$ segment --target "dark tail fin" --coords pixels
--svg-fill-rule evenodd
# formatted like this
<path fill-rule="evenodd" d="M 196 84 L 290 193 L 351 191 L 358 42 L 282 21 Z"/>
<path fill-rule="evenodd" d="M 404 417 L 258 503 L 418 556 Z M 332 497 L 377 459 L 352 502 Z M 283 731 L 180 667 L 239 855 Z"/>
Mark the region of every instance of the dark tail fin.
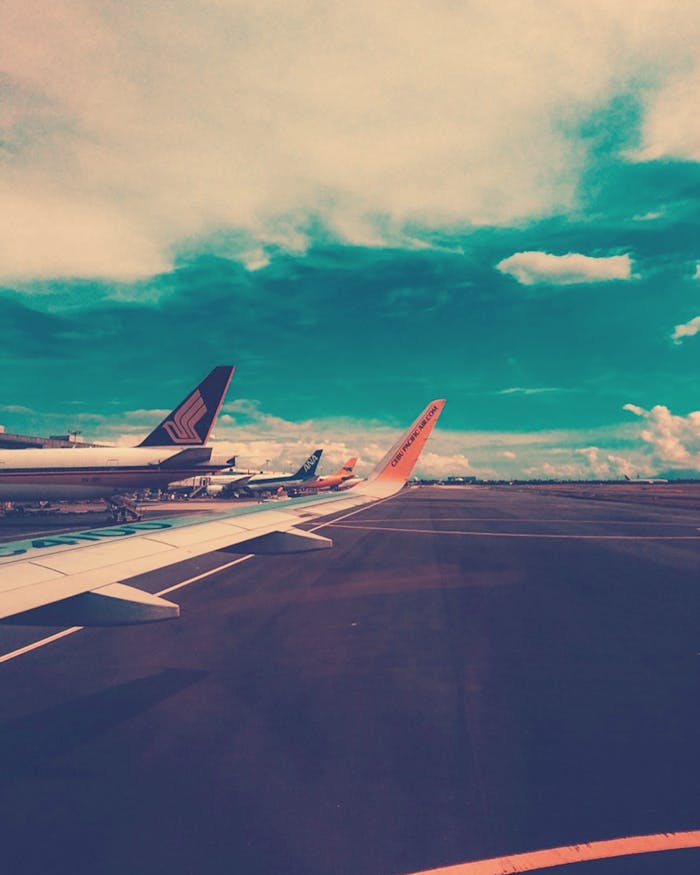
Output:
<path fill-rule="evenodd" d="M 320 460 L 323 450 L 321 449 L 317 449 L 309 456 L 298 470 L 293 476 L 293 479 L 306 479 L 315 476 L 316 470 Z"/>
<path fill-rule="evenodd" d="M 138 446 L 197 446 L 206 444 L 227 390 L 234 370 L 234 366 L 217 366 L 208 375 Z"/>

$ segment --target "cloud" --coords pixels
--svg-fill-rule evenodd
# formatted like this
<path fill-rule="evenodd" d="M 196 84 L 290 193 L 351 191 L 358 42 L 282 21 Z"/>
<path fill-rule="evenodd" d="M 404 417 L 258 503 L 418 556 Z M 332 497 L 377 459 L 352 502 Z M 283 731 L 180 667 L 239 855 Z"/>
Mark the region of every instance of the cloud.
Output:
<path fill-rule="evenodd" d="M 510 479 L 514 476 L 590 479 L 608 476 L 617 477 L 629 472 L 651 474 L 648 456 L 639 447 L 638 430 L 633 424 L 601 427 L 590 429 L 531 432 L 472 432 L 447 430 L 439 423 L 417 465 L 414 475 L 429 478 L 440 478 L 470 474 L 486 479 Z M 313 448 L 324 447 L 323 471 L 331 471 L 352 455 L 358 456 L 357 474 L 364 477 L 402 432 L 402 428 L 391 427 L 380 421 L 345 417 L 309 419 L 295 422 L 267 412 L 257 400 L 237 399 L 226 404 L 216 426 L 212 445 L 217 457 L 237 456 L 237 465 L 254 470 L 266 469 L 285 470 L 295 469 Z M 148 433 L 159 418 L 148 411 L 136 411 L 133 419 L 144 416 L 144 426 L 139 430 L 135 426 L 123 433 L 123 417 L 113 417 L 111 425 L 104 423 L 99 437 L 102 441 L 132 446 Z M 627 458 L 614 455 L 623 446 Z"/>
<path fill-rule="evenodd" d="M 629 154 L 632 159 L 641 162 L 672 158 L 690 161 L 700 161 L 700 121 L 696 113 L 688 111 L 690 106 L 700 87 L 700 65 L 696 65 L 680 72 L 674 71 L 658 89 L 650 92 L 647 97 L 642 128 L 641 146 Z M 696 25 L 696 21 L 692 21 L 691 26 Z"/>
<path fill-rule="evenodd" d="M 676 325 L 671 336 L 675 344 L 681 344 L 684 338 L 693 336 L 700 332 L 700 316 L 696 316 L 687 322 L 687 323 Z"/>
<path fill-rule="evenodd" d="M 700 411 L 691 412 L 686 416 L 674 415 L 665 405 L 657 405 L 649 410 L 628 403 L 623 408 L 644 419 L 645 427 L 641 432 L 641 438 L 651 448 L 655 462 L 670 468 L 700 470 Z"/>
<path fill-rule="evenodd" d="M 619 480 L 625 475 L 639 474 L 650 475 L 653 471 L 646 460 L 638 456 L 622 457 L 596 446 L 567 450 L 565 447 L 551 453 L 558 457 L 563 456 L 567 459 L 554 461 L 544 460 L 525 469 L 524 476 L 534 479 L 589 480 Z"/>
<path fill-rule="evenodd" d="M 514 477 L 589 479 L 608 476 L 618 477 L 625 473 L 649 476 L 657 469 L 658 461 L 641 443 L 637 424 L 618 424 L 587 429 L 511 432 L 448 430 L 440 421 L 414 471 L 417 476 L 432 478 L 470 474 L 486 479 L 510 479 Z M 404 427 L 389 426 L 381 420 L 346 417 L 330 417 L 293 421 L 266 411 L 258 400 L 241 398 L 226 403 L 216 425 L 211 445 L 217 458 L 237 457 L 237 463 L 244 468 L 285 470 L 296 469 L 312 449 L 323 447 L 322 471 L 332 471 L 351 456 L 358 456 L 357 473 L 364 477 L 402 432 Z M 116 409 L 107 414 L 84 411 L 67 416 L 65 412 L 32 415 L 31 428 L 21 427 L 7 430 L 36 434 L 65 433 L 78 426 L 83 438 L 100 444 L 130 446 L 137 444 L 161 421 L 167 410 L 143 408 L 122 412 Z M 643 408 L 627 405 L 626 409 L 641 417 L 647 415 Z M 22 408 L 5 406 L 8 413 L 18 416 L 25 412 Z"/>
<path fill-rule="evenodd" d="M 613 454 L 607 454 L 607 460 L 613 468 L 617 475 L 630 477 L 634 474 L 640 474 L 649 475 L 653 472 L 648 467 L 644 466 L 635 465 L 631 459 L 617 456 Z"/>
<path fill-rule="evenodd" d="M 588 470 L 584 472 L 583 479 L 592 476 L 596 479 L 619 479 L 625 475 L 629 476 L 634 473 L 642 473 L 647 474 L 651 473 L 647 465 L 642 463 L 637 457 L 636 463 L 629 458 L 620 456 L 606 451 L 596 446 L 592 446 L 575 450 L 576 454 L 585 457 Z"/>
<path fill-rule="evenodd" d="M 553 393 L 563 392 L 567 390 L 555 387 L 511 387 L 503 390 L 498 390 L 495 394 L 502 395 L 533 395 Z"/>
<path fill-rule="evenodd" d="M 124 280 L 133 280 L 159 273 L 169 268 L 169 262 L 154 240 L 140 232 L 137 217 L 126 216 L 105 203 L 95 204 L 77 194 L 52 195 L 27 189 L 20 193 L 4 182 L 0 187 L 0 195 L 7 224 L 12 223 L 12 229 L 4 227 L 0 240 L 0 261 L 2 265 L 2 276 L 5 281 L 17 281 L 26 277 L 29 264 L 32 277 L 99 276 L 106 274 Z M 5 224 L 0 218 L 0 228 Z"/>
<path fill-rule="evenodd" d="M 595 479 L 604 479 L 610 476 L 610 466 L 606 459 L 602 458 L 599 447 L 588 447 L 575 450 L 577 454 L 584 456 L 587 460 L 589 468 Z"/>
<path fill-rule="evenodd" d="M 0 261 L 3 279 L 80 276 L 132 279 L 168 269 L 181 248 L 220 229 L 240 231 L 251 244 L 240 251 L 250 269 L 263 269 L 273 247 L 302 251 L 319 226 L 338 240 L 370 246 L 420 246 L 420 228 L 505 224 L 563 212 L 574 205 L 588 145 L 576 136 L 577 124 L 618 94 L 645 87 L 648 97 L 648 139 L 673 149 L 671 122 L 677 121 L 686 142 L 675 150 L 694 153 L 695 89 L 690 78 L 657 82 L 649 71 L 667 68 L 681 76 L 699 44 L 700 15 L 695 4 L 680 0 L 659 16 L 656 4 L 561 0 L 556 13 L 534 0 L 506 0 L 496 4 L 343 2 L 281 4 L 275 1 L 177 0 L 167 3 L 54 0 L 50 5 L 8 0 L 1 5 L 3 99 L 0 108 L 0 160 L 3 168 Z"/>
<path fill-rule="evenodd" d="M 4 404 L 0 404 L 0 412 L 13 414 L 28 415 L 34 414 L 36 412 L 26 406 L 18 405 Z"/>
<path fill-rule="evenodd" d="M 422 477 L 429 479 L 438 478 L 445 478 L 449 476 L 457 476 L 470 475 L 475 473 L 467 456 L 458 453 L 447 455 L 431 451 L 429 447 L 422 454 L 417 464 L 413 476 Z"/>
<path fill-rule="evenodd" d="M 540 283 L 554 285 L 566 285 L 617 280 L 629 280 L 631 276 L 631 262 L 628 254 L 604 257 L 592 257 L 574 253 L 558 256 L 544 252 L 529 251 L 516 253 L 495 265 L 499 271 L 512 276 L 522 284 L 529 285 Z"/>

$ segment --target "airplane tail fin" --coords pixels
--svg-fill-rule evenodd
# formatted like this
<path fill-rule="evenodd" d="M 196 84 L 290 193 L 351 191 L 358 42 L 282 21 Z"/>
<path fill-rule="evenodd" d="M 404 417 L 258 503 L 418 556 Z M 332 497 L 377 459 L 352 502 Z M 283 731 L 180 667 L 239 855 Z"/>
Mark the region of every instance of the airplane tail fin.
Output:
<path fill-rule="evenodd" d="M 139 445 L 143 447 L 154 446 L 200 446 L 206 444 L 227 390 L 234 370 L 234 366 L 217 366 L 208 375 Z"/>
<path fill-rule="evenodd" d="M 352 474 L 357 461 L 357 457 L 352 457 L 345 462 L 337 471 L 334 476 L 340 476 L 346 474 Z"/>
<path fill-rule="evenodd" d="M 316 472 L 323 450 L 321 449 L 317 449 L 310 455 L 296 472 L 292 475 L 292 479 L 307 479 L 315 476 Z"/>
<path fill-rule="evenodd" d="M 368 476 L 365 484 L 360 484 L 359 489 L 362 493 L 380 497 L 392 495 L 400 490 L 409 478 L 428 438 L 445 404 L 445 399 L 439 399 L 431 402 L 384 456 Z"/>

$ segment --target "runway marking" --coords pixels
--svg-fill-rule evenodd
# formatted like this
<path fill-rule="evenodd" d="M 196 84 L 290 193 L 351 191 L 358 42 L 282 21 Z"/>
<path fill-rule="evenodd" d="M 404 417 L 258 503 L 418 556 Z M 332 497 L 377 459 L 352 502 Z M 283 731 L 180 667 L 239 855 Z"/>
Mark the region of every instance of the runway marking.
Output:
<path fill-rule="evenodd" d="M 7 653 L 0 656 L 0 663 L 5 662 L 46 645 L 61 638 L 65 637 L 85 628 L 81 626 L 74 626 L 48 637 L 39 640 L 19 649 Z"/>
<path fill-rule="evenodd" d="M 246 554 L 230 562 L 215 568 L 167 588 L 154 594 L 159 597 L 168 594 L 205 578 L 213 574 L 227 569 L 250 559 L 254 558 L 254 554 Z"/>
<path fill-rule="evenodd" d="M 464 523 L 483 522 L 522 523 L 550 523 L 596 525 L 654 525 L 671 527 L 672 526 L 680 526 L 697 527 L 697 519 L 687 522 L 680 521 L 676 522 L 671 522 L 652 520 L 643 521 L 635 520 L 630 521 L 606 519 L 593 520 L 552 518 L 531 518 L 515 517 L 511 518 L 501 517 L 438 517 L 423 517 L 419 518 L 401 518 L 371 519 L 367 521 L 373 523 L 395 522 L 399 523 L 412 522 L 460 522 Z"/>
<path fill-rule="evenodd" d="M 540 870 L 574 863 L 682 849 L 700 848 L 700 829 L 694 831 L 636 836 L 561 847 L 476 861 L 413 873 L 413 875 L 508 875 Z"/>
<path fill-rule="evenodd" d="M 6 662 L 32 651 L 40 648 L 84 629 L 84 626 L 74 626 L 39 640 L 16 650 L 0 655 L 0 663 Z M 230 562 L 214 568 L 174 585 L 153 594 L 160 597 L 187 586 L 253 558 L 255 554 L 246 554 Z M 388 500 L 387 498 L 355 510 L 337 518 L 341 520 Z M 331 525 L 334 521 L 329 521 L 314 527 L 309 531 L 315 531 L 326 526 Z"/>
<path fill-rule="evenodd" d="M 327 526 L 333 525 L 347 518 L 356 514 L 373 508 L 390 500 L 397 497 L 393 495 L 377 501 L 371 504 L 362 506 L 333 520 L 325 522 L 311 528 L 309 531 L 314 532 Z"/>
<path fill-rule="evenodd" d="M 696 535 L 605 535 L 525 533 L 508 533 L 465 530 L 467 531 L 391 527 L 354 524 L 340 524 L 330 523 L 329 525 L 347 529 L 388 532 L 440 535 L 488 537 L 503 538 L 561 539 L 590 540 L 615 540 L 634 541 L 655 540 L 671 541 L 686 540 L 695 541 L 700 540 L 700 534 Z"/>
<path fill-rule="evenodd" d="M 6 662 L 31 651 L 47 645 L 84 629 L 84 626 L 74 626 L 13 651 L 0 655 L 0 663 Z M 189 585 L 254 557 L 254 554 L 247 554 L 230 562 L 207 571 L 158 592 L 153 594 L 159 597 Z"/>

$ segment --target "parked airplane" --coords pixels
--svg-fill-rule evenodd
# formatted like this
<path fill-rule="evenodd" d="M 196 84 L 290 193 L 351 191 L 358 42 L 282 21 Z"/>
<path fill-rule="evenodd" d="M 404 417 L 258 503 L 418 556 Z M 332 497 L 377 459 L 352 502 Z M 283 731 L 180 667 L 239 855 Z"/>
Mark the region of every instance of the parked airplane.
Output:
<path fill-rule="evenodd" d="M 443 408 L 444 399 L 431 402 L 381 460 L 367 478 L 352 489 L 290 499 L 270 509 L 267 505 L 255 505 L 214 514 L 158 519 L 50 537 L 0 544 L 0 619 L 30 625 L 114 625 L 169 619 L 179 615 L 179 605 L 124 583 L 135 576 L 217 550 L 246 553 L 269 554 L 304 552 L 332 547 L 331 539 L 296 528 L 301 523 L 391 497 L 403 488 Z"/>
<path fill-rule="evenodd" d="M 265 492 L 273 493 L 281 489 L 293 490 L 314 479 L 317 467 L 322 454 L 322 449 L 317 449 L 309 456 L 294 474 L 269 474 L 263 473 L 252 475 L 248 473 L 222 471 L 218 474 L 211 477 L 207 491 L 208 495 L 215 496 L 238 493 L 255 495 Z"/>
<path fill-rule="evenodd" d="M 624 476 L 626 481 L 635 483 L 644 484 L 653 484 L 668 483 L 668 480 L 663 478 L 640 478 L 638 474 L 637 477 L 633 479 L 626 474 Z"/>
<path fill-rule="evenodd" d="M 336 472 L 328 475 L 316 477 L 309 480 L 297 487 L 297 491 L 336 489 L 351 479 L 357 479 L 358 483 L 360 479 L 354 477 L 354 468 L 357 461 L 357 457 L 352 457 L 345 462 Z"/>
<path fill-rule="evenodd" d="M 130 506 L 122 497 L 123 493 L 138 489 L 166 487 L 168 483 L 199 474 L 208 474 L 219 470 L 227 463 L 211 464 L 212 450 L 206 444 L 231 379 L 234 366 L 217 366 L 137 447 L 104 447 L 40 448 L 0 450 L 0 501 L 15 501 L 20 502 L 68 499 L 103 498 L 112 506 L 124 510 Z"/>

